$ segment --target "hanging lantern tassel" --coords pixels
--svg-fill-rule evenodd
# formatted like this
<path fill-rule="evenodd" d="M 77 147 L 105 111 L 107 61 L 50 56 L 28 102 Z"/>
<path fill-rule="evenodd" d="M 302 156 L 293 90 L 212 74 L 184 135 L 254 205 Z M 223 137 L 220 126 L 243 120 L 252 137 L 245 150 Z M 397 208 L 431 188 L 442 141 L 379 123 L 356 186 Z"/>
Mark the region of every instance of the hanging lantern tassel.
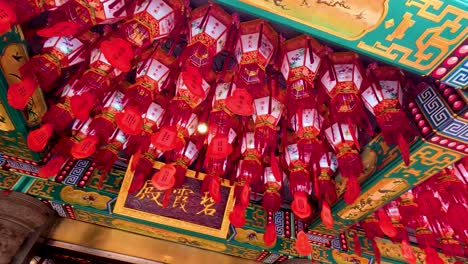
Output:
<path fill-rule="evenodd" d="M 332 229 L 334 225 L 334 223 L 333 218 L 331 213 L 331 209 L 329 205 L 326 201 L 322 201 L 321 219 L 324 224 L 327 228 Z"/>
<path fill-rule="evenodd" d="M 409 241 L 403 240 L 401 244 L 402 244 L 402 252 L 403 256 L 407 262 L 411 264 L 415 264 L 416 262 L 416 257 L 411 247 L 408 242 Z"/>
<path fill-rule="evenodd" d="M 403 134 L 399 133 L 397 138 L 398 146 L 399 149 L 404 162 L 407 167 L 410 163 L 410 159 L 409 144 L 405 138 L 404 138 Z"/>
<path fill-rule="evenodd" d="M 307 256 L 311 254 L 312 252 L 312 245 L 311 245 L 307 236 L 304 231 L 300 231 L 297 236 L 296 241 L 295 248 L 299 255 L 303 256 Z"/>
<path fill-rule="evenodd" d="M 237 228 L 240 228 L 244 226 L 246 221 L 245 214 L 245 207 L 244 207 L 240 204 L 236 204 L 233 209 L 229 215 L 229 219 L 232 225 Z"/>
<path fill-rule="evenodd" d="M 351 204 L 359 197 L 360 191 L 360 186 L 358 182 L 356 177 L 351 177 L 350 179 L 349 177 L 346 186 L 346 191 L 344 195 L 344 200 L 347 204 Z"/>
<path fill-rule="evenodd" d="M 362 257 L 362 249 L 361 245 L 357 232 L 355 232 L 353 238 L 354 242 L 355 252 L 359 257 Z"/>
<path fill-rule="evenodd" d="M 375 239 L 376 238 L 372 239 L 372 247 L 374 252 L 375 260 L 376 263 L 379 264 L 381 263 L 381 254 L 379 249 L 375 240 Z"/>
<path fill-rule="evenodd" d="M 51 159 L 48 163 L 39 169 L 38 173 L 40 178 L 50 178 L 55 176 L 59 173 L 61 168 L 62 168 L 66 161 L 63 156 L 56 156 Z"/>
<path fill-rule="evenodd" d="M 430 247 L 426 247 L 428 248 L 424 249 L 424 253 L 426 254 L 425 263 L 430 264 L 443 264 L 444 262 L 440 257 L 436 250 Z"/>
<path fill-rule="evenodd" d="M 269 222 L 271 223 L 268 223 L 265 229 L 265 234 L 264 232 L 263 240 L 266 246 L 271 247 L 275 245 L 277 240 L 277 236 L 275 223 L 273 222 Z"/>
<path fill-rule="evenodd" d="M 383 233 L 389 237 L 392 238 L 396 236 L 397 232 L 395 228 L 392 224 L 390 217 L 386 214 L 385 209 L 384 211 L 383 209 L 378 211 L 379 219 L 379 226 Z"/>

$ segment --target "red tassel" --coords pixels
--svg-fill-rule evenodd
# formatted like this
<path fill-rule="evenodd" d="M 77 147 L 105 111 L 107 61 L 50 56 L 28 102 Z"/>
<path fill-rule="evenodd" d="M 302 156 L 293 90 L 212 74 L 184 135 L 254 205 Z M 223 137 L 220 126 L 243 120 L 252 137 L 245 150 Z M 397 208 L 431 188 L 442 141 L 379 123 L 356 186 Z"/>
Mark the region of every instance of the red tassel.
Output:
<path fill-rule="evenodd" d="M 386 213 L 383 209 L 378 211 L 379 219 L 379 226 L 383 233 L 389 237 L 392 238 L 396 236 L 397 232 L 394 226 L 392 225 L 390 217 L 386 214 Z"/>
<path fill-rule="evenodd" d="M 346 186 L 346 190 L 344 196 L 344 200 L 347 204 L 351 204 L 354 203 L 359 196 L 360 192 L 361 191 L 360 186 L 356 178 L 354 177 L 352 177 L 348 179 Z"/>
<path fill-rule="evenodd" d="M 312 246 L 307 236 L 304 232 L 305 231 L 300 231 L 297 236 L 295 247 L 296 251 L 302 256 L 307 256 L 311 254 L 312 252 Z"/>
<path fill-rule="evenodd" d="M 400 151 L 402 157 L 404 161 L 407 166 L 410 164 L 410 160 L 409 145 L 402 133 L 399 133 L 398 136 L 397 140 L 398 142 L 398 147 Z"/>
<path fill-rule="evenodd" d="M 132 161 L 130 165 L 130 170 L 134 172 L 136 169 L 138 164 L 141 157 L 141 148 L 137 148 L 139 149 L 134 153 Z"/>
<path fill-rule="evenodd" d="M 430 247 L 427 247 L 424 251 L 426 255 L 426 256 L 425 260 L 427 264 L 443 264 L 444 262 L 440 257 L 436 250 Z"/>
<path fill-rule="evenodd" d="M 381 254 L 376 242 L 374 238 L 372 241 L 372 245 L 374 252 L 375 260 L 377 264 L 380 264 L 381 262 Z"/>
<path fill-rule="evenodd" d="M 70 98 L 70 107 L 72 112 L 75 117 L 81 121 L 85 122 L 89 117 L 91 110 L 94 108 L 95 104 L 95 96 L 88 92 L 86 92 L 80 95 L 75 95 Z"/>
<path fill-rule="evenodd" d="M 270 223 L 268 223 L 265 229 L 265 234 L 264 232 L 263 240 L 266 246 L 270 247 L 275 245 L 277 239 L 276 228 L 275 224 L 272 222 Z"/>
<path fill-rule="evenodd" d="M 402 252 L 403 256 L 407 262 L 411 264 L 415 264 L 416 262 L 416 257 L 411 247 L 408 242 L 409 241 L 403 240 L 401 244 L 402 244 Z"/>
<path fill-rule="evenodd" d="M 332 216 L 331 209 L 329 205 L 326 201 L 322 201 L 322 206 L 321 217 L 322 221 L 327 228 L 332 229 L 334 225 L 333 217 Z"/>
<path fill-rule="evenodd" d="M 60 171 L 60 170 L 65 163 L 66 161 L 62 156 L 58 156 L 53 158 L 45 165 L 39 169 L 38 173 L 41 178 L 48 178 L 56 176 Z"/>
<path fill-rule="evenodd" d="M 235 227 L 239 228 L 244 226 L 246 221 L 245 214 L 245 209 L 242 205 L 238 204 L 236 204 L 233 209 L 233 210 L 229 215 L 229 219 L 232 225 Z"/>
<path fill-rule="evenodd" d="M 245 183 L 241 191 L 240 199 L 240 203 L 243 207 L 247 207 L 249 203 L 250 199 L 250 186 L 246 183 Z"/>
<path fill-rule="evenodd" d="M 357 234 L 358 233 L 354 233 L 353 240 L 354 240 L 355 252 L 359 257 L 362 257 L 362 249 L 359 238 Z"/>
<path fill-rule="evenodd" d="M 338 168 L 343 177 L 347 178 L 351 178 L 353 177 L 357 178 L 363 171 L 363 166 L 362 162 L 361 157 L 357 151 L 353 150 L 349 151 L 342 153 L 337 154 L 337 159 L 339 166 Z"/>
<path fill-rule="evenodd" d="M 172 193 L 172 189 L 168 189 L 164 194 L 163 199 L 163 203 L 162 201 L 163 207 L 163 208 L 167 208 L 167 207 L 169 203 L 170 198 Z"/>
<path fill-rule="evenodd" d="M 49 140 L 53 133 L 53 126 L 50 124 L 44 124 L 44 125 L 37 129 L 32 131 L 28 134 L 27 141 L 28 147 L 33 151 L 38 152 L 44 150 Z"/>

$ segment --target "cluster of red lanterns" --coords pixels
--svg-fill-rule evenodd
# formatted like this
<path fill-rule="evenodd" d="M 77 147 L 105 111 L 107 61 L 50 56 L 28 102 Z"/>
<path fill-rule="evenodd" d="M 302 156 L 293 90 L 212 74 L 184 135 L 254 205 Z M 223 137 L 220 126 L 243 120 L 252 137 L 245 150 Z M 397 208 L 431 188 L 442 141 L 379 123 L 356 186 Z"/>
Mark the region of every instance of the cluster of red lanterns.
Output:
<path fill-rule="evenodd" d="M 386 236 L 394 243 L 402 243 L 402 254 L 409 263 L 417 263 L 414 253 L 409 245 L 409 238 L 408 233 L 412 233 L 416 239 L 419 247 L 424 250 L 426 256 L 425 263 L 444 263 L 434 248 L 439 248 L 446 255 L 450 257 L 468 257 L 468 188 L 467 168 L 462 160 L 451 168 L 445 169 L 390 203 L 359 224 L 365 229 L 366 237 L 374 241 L 374 250 L 378 251 L 374 238 Z"/>
<path fill-rule="evenodd" d="M 236 204 L 230 218 L 235 227 L 245 224 L 245 212 L 251 192 L 263 193 L 263 206 L 267 212 L 278 212 L 282 199 L 280 190 L 288 183 L 293 200 L 291 206 L 296 216 L 305 220 L 313 215 L 312 197 L 320 201 L 323 221 L 330 228 L 334 227 L 330 207 L 337 199 L 333 178 L 336 171 L 348 179 L 344 198 L 347 203 L 353 203 L 361 191 L 357 179 L 363 169 L 359 151 L 365 140 L 364 134 L 372 135 L 377 122 L 387 143 L 399 146 L 403 159 L 409 163 L 409 142 L 414 134 L 402 108 L 403 93 L 409 84 L 399 69 L 372 65 L 365 69 L 357 54 L 350 52 L 333 52 L 310 37 L 303 35 L 286 41 L 264 20 L 240 22 L 236 14 L 231 15 L 212 3 L 193 9 L 183 0 L 122 0 L 98 1 L 71 0 L 55 1 L 56 5 L 36 5 L 36 1 L 11 1 L 9 7 L 20 13 L 19 23 L 47 10 L 49 26 L 36 32 L 44 39 L 42 53 L 35 56 L 22 70 L 23 81 L 9 88 L 9 102 L 14 108 L 23 109 L 35 89 L 41 88 L 44 92 L 60 94 L 42 120 L 42 126 L 29 134 L 28 145 L 34 151 L 42 151 L 55 135 L 58 141 L 54 158 L 40 170 L 41 177 L 54 177 L 68 159 L 94 157 L 98 167 L 104 172 L 108 171 L 121 152 L 133 157 L 130 167 L 136 179 L 129 191 L 136 192 L 150 178 L 157 189 L 166 191 L 166 202 L 172 189 L 183 184 L 186 170 L 190 167 L 207 173 L 202 188 L 216 201 L 220 201 L 219 186 L 224 177 L 236 182 Z M 275 223 L 267 223 L 264 242 L 270 246 L 276 242 Z M 298 236 L 297 248 L 300 254 L 309 255 L 310 247 L 305 246 L 306 236 L 302 231 Z M 153 163 L 161 158 L 167 164 L 152 176 Z M 224 62 L 215 72 L 213 65 L 220 61 Z"/>

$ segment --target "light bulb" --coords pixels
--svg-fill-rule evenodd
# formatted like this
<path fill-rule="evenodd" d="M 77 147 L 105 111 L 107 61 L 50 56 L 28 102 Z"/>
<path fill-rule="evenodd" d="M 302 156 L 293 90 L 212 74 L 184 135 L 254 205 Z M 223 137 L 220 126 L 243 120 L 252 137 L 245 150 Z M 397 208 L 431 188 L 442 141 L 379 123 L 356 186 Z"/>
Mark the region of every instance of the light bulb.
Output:
<path fill-rule="evenodd" d="M 208 127 L 206 123 L 202 123 L 198 124 L 197 130 L 199 134 L 203 134 L 202 135 L 207 133 L 208 129 Z"/>

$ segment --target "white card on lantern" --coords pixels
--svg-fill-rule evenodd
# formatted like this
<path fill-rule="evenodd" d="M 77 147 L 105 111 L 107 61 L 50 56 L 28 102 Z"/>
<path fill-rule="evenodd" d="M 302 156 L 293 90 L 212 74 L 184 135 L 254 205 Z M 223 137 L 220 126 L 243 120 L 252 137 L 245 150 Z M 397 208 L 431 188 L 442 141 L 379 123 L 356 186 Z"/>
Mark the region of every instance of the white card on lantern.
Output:
<path fill-rule="evenodd" d="M 212 37 L 212 38 L 217 39 L 226 31 L 227 27 L 219 21 L 219 20 L 212 16 L 209 16 L 206 27 L 205 32 L 207 34 Z"/>
<path fill-rule="evenodd" d="M 352 80 L 353 75 L 353 71 L 354 65 L 352 64 L 338 64 L 334 65 L 336 75 L 339 82 L 350 81 Z"/>
<path fill-rule="evenodd" d="M 186 158 L 187 157 L 192 162 L 195 160 L 198 155 L 199 150 L 198 150 L 196 146 L 193 142 L 189 141 L 187 144 L 185 151 L 183 150 L 182 152 Z"/>
<path fill-rule="evenodd" d="M 219 83 L 216 87 L 215 94 L 213 99 L 213 103 L 218 100 L 223 100 L 227 98 L 229 92 L 230 82 L 222 82 L 224 83 Z M 234 89 L 234 85 L 233 83 L 233 87 Z"/>
<path fill-rule="evenodd" d="M 228 31 L 226 31 L 218 38 L 216 46 L 216 52 L 218 53 L 222 51 L 225 47 L 228 34 Z"/>
<path fill-rule="evenodd" d="M 272 182 L 276 182 L 276 179 L 273 174 L 272 171 L 271 167 L 265 167 L 264 172 L 264 183 Z"/>
<path fill-rule="evenodd" d="M 259 51 L 263 56 L 264 57 L 269 61 L 269 60 L 273 54 L 274 47 L 273 45 L 268 39 L 264 34 L 261 40 L 261 46 L 259 47 Z"/>
<path fill-rule="evenodd" d="M 144 11 L 145 11 L 146 7 L 150 4 L 151 0 L 146 0 L 141 3 L 141 4 L 136 6 L 134 14 L 135 14 L 135 15 Z"/>
<path fill-rule="evenodd" d="M 150 4 L 147 9 L 147 12 L 151 15 L 157 20 L 159 21 L 160 20 L 164 17 L 166 16 L 174 10 L 167 4 L 162 0 L 152 0 L 150 3 Z"/>
<path fill-rule="evenodd" d="M 305 49 L 304 48 L 300 48 L 293 51 L 288 52 L 287 55 L 288 59 L 290 63 L 290 67 L 292 68 L 296 68 L 304 65 L 305 56 L 304 51 L 305 53 Z"/>
<path fill-rule="evenodd" d="M 125 10 L 119 14 L 119 17 L 115 17 L 114 14 L 119 10 L 125 6 L 125 0 L 120 0 L 115 3 L 117 1 L 106 1 L 102 2 L 101 0 L 103 6 L 104 12 L 106 19 L 118 18 L 122 18 L 127 16 L 127 12 Z M 112 20 L 113 23 L 117 22 L 115 21 L 117 20 Z M 109 24 L 111 23 L 106 23 Z"/>
<path fill-rule="evenodd" d="M 115 138 L 115 140 L 123 144 L 127 141 L 127 139 L 125 133 L 124 133 L 120 130 L 118 130 L 117 135 Z"/>
<path fill-rule="evenodd" d="M 269 108 L 269 97 L 263 97 L 254 100 L 255 112 L 256 115 L 259 116 L 268 114 Z"/>
<path fill-rule="evenodd" d="M 310 54 L 306 54 L 306 64 L 305 62 L 306 67 L 313 71 L 313 72 L 317 72 L 319 65 L 321 61 L 321 58 L 316 55 L 316 54 L 312 52 L 312 55 L 314 59 L 313 63 L 311 63 Z M 307 48 L 307 52 L 309 53 L 309 51 Z"/>
<path fill-rule="evenodd" d="M 287 80 L 289 76 L 290 68 L 289 61 L 286 55 L 283 60 L 281 68 L 281 72 L 284 78 Z"/>
<path fill-rule="evenodd" d="M 172 13 L 166 17 L 159 22 L 159 29 L 160 35 L 164 36 L 169 34 L 171 32 L 175 25 L 175 15 L 176 14 Z"/>
<path fill-rule="evenodd" d="M 254 133 L 252 132 L 247 132 L 244 136 L 242 142 L 241 151 L 243 154 L 246 150 L 255 149 L 255 142 Z"/>
<path fill-rule="evenodd" d="M 66 96 L 67 97 L 71 97 L 76 94 L 76 91 L 72 88 L 78 83 L 78 79 L 71 83 L 72 84 L 67 83 L 64 87 L 61 95 L 62 97 Z"/>
<path fill-rule="evenodd" d="M 193 112 L 188 122 L 187 129 L 189 135 L 191 136 L 195 131 L 198 124 L 198 116 L 195 114 Z"/>
<path fill-rule="evenodd" d="M 242 53 L 242 47 L 241 40 L 239 39 L 236 44 L 235 49 L 235 57 L 237 62 L 239 63 L 241 61 Z"/>
<path fill-rule="evenodd" d="M 322 118 L 318 113 L 316 109 L 305 109 L 302 112 L 303 127 L 308 127 L 312 126 L 316 128 L 318 130 L 320 129 L 322 122 Z"/>
<path fill-rule="evenodd" d="M 271 114 L 276 120 L 276 124 L 279 120 L 281 115 L 282 115 L 283 109 L 284 107 L 282 103 L 274 98 L 273 97 L 272 103 Z"/>
<path fill-rule="evenodd" d="M 145 66 L 145 68 L 140 74 L 138 77 L 145 74 L 152 79 L 156 81 L 159 81 L 165 76 L 164 80 L 168 77 L 166 76 L 169 71 L 169 68 L 156 59 L 152 59 L 148 62 L 151 64 Z"/>
<path fill-rule="evenodd" d="M 383 94 L 385 99 L 397 99 L 399 90 L 399 82 L 397 81 L 391 81 L 387 80 L 385 81 L 379 81 L 379 83 L 382 89 Z"/>
<path fill-rule="evenodd" d="M 370 86 L 365 90 L 363 91 L 361 95 L 363 99 L 364 105 L 365 103 L 366 108 L 374 114 L 373 108 L 380 102 L 378 101 L 382 101 L 383 99 L 381 92 L 372 84 L 372 86 Z"/>
<path fill-rule="evenodd" d="M 119 112 L 123 110 L 123 102 L 124 94 L 120 92 L 116 91 L 115 91 L 106 103 L 104 107 L 110 107 L 114 109 Z"/>
<path fill-rule="evenodd" d="M 231 145 L 233 143 L 235 138 L 236 138 L 237 134 L 231 127 L 228 134 L 228 141 Z"/>
<path fill-rule="evenodd" d="M 354 71 L 353 76 L 353 80 L 358 90 L 359 89 L 361 88 L 361 83 L 362 85 L 363 78 L 360 71 L 356 68 Z"/>
<path fill-rule="evenodd" d="M 258 48 L 259 33 L 256 33 L 252 34 L 241 35 L 242 48 L 243 52 L 249 52 L 257 50 Z"/>
<path fill-rule="evenodd" d="M 335 149 L 338 144 L 339 144 L 345 141 L 353 141 L 353 137 L 351 135 L 347 124 L 343 124 L 339 125 L 338 124 L 337 122 L 330 127 L 325 130 L 326 136 L 328 140 L 333 146 Z M 341 132 L 340 130 L 341 127 Z"/>
<path fill-rule="evenodd" d="M 83 124 L 83 122 L 79 120 L 75 120 L 74 124 L 73 122 L 72 131 L 74 132 L 81 131 L 79 132 L 85 133 L 87 132 L 89 125 L 93 119 L 89 118 Z"/>
<path fill-rule="evenodd" d="M 64 54 L 67 55 L 71 55 L 77 51 L 82 45 L 83 47 L 83 43 L 76 38 L 64 37 L 60 37 L 57 42 L 56 47 L 57 48 Z"/>
<path fill-rule="evenodd" d="M 329 168 L 333 171 L 337 171 L 336 170 L 338 167 L 338 163 L 335 154 L 331 152 L 327 152 L 329 153 L 323 155 L 320 160 L 319 163 L 321 168 Z M 326 155 L 328 155 L 328 159 L 327 157 Z M 329 162 L 330 160 L 330 164 Z"/>
<path fill-rule="evenodd" d="M 203 31 L 203 27 L 200 26 L 203 20 L 203 17 L 201 17 L 192 21 L 191 26 L 190 34 L 192 37 L 202 33 Z"/>
<path fill-rule="evenodd" d="M 328 69 L 323 75 L 321 79 L 322 84 L 324 85 L 328 92 L 331 92 L 336 85 L 337 83 L 336 78 L 332 81 L 330 78 L 330 73 Z"/>
<path fill-rule="evenodd" d="M 285 158 L 288 165 L 293 161 L 299 160 L 299 150 L 297 144 L 287 145 L 287 150 L 285 154 Z"/>
<path fill-rule="evenodd" d="M 154 122 L 155 122 L 158 126 L 161 121 L 162 118 L 165 111 L 161 106 L 153 102 L 149 107 L 146 113 L 146 117 L 145 118 L 150 120 Z"/>

